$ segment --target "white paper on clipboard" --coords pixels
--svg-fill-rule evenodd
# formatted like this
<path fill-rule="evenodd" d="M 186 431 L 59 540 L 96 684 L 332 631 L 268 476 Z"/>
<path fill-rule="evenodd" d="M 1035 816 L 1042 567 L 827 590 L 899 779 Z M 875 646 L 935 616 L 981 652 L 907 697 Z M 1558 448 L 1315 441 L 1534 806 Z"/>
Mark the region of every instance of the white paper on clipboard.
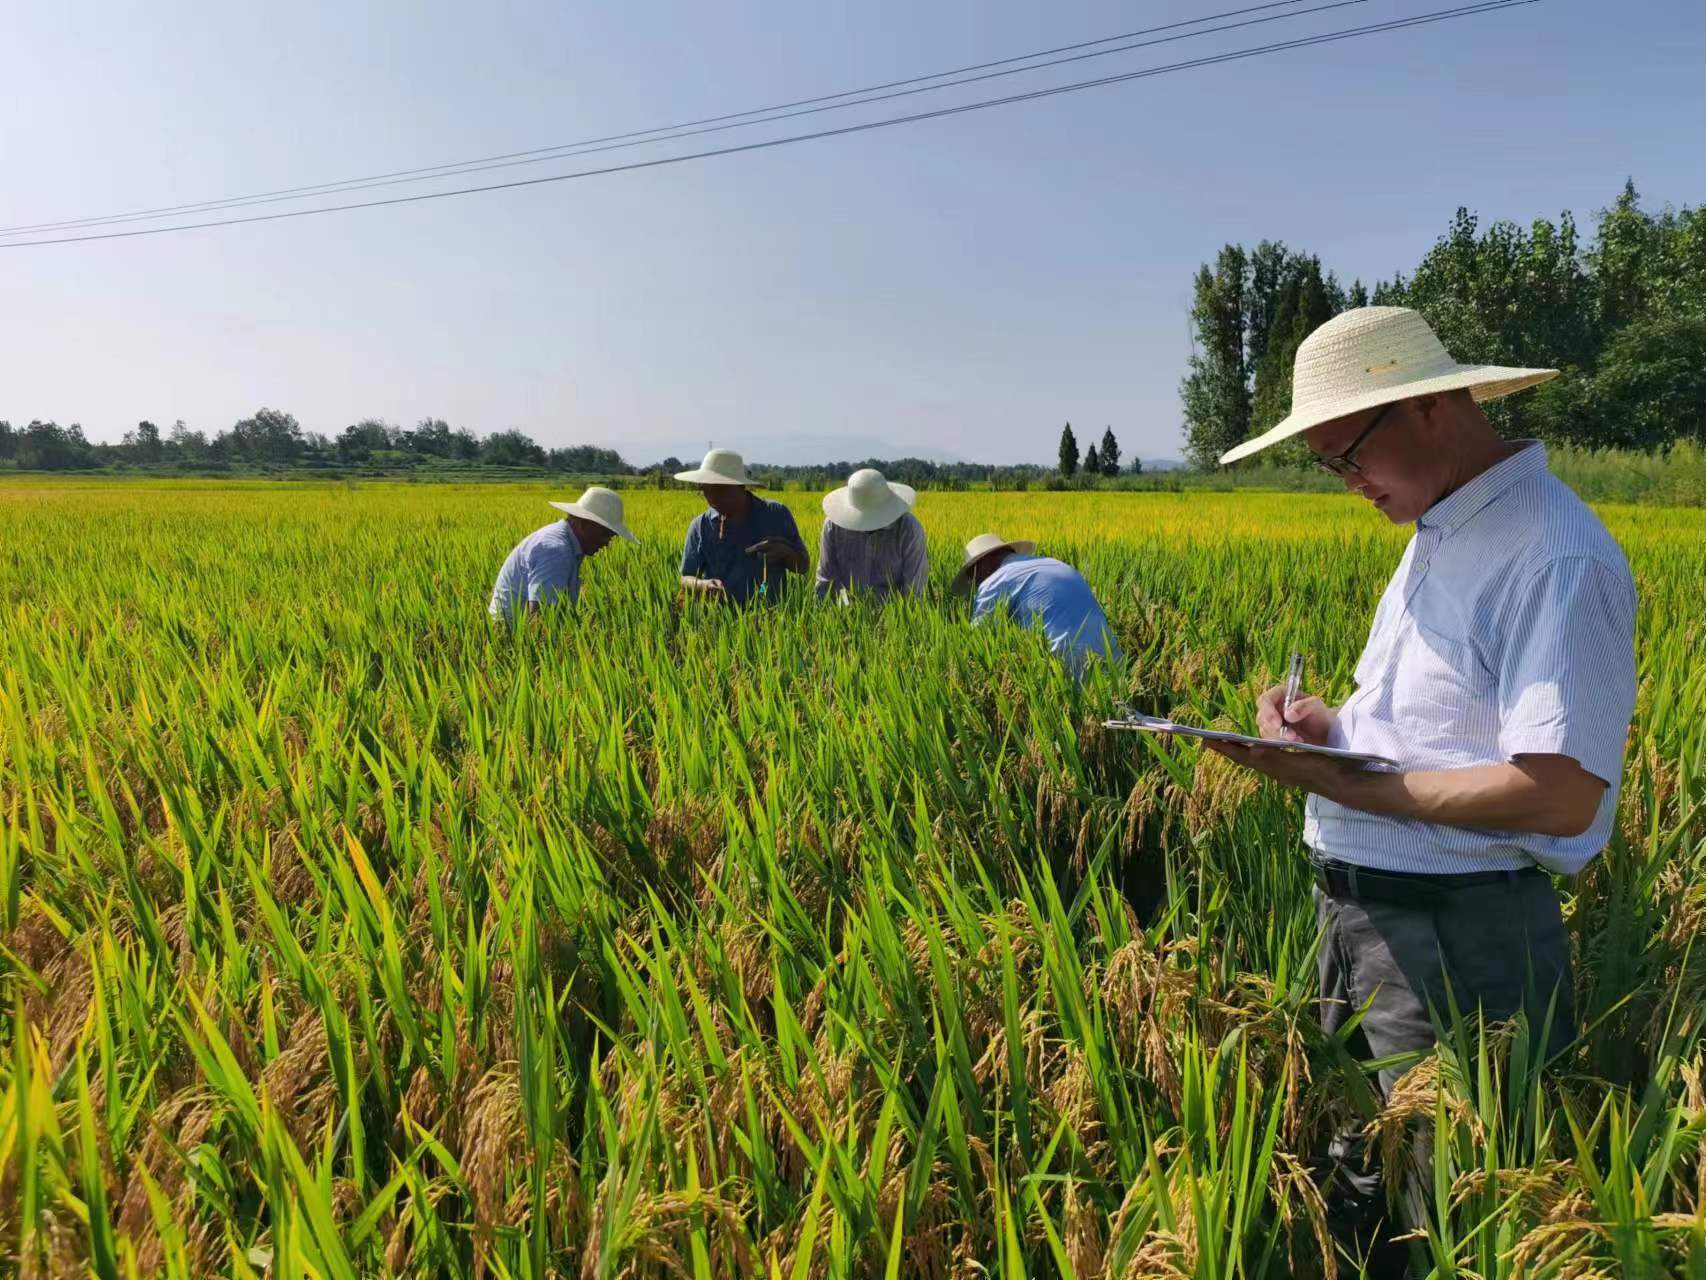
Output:
<path fill-rule="evenodd" d="M 1160 734 L 1173 734 L 1271 749 L 1320 755 L 1360 765 L 1367 769 L 1383 772 L 1398 772 L 1401 767 L 1397 762 L 1385 757 L 1284 739 L 1267 739 L 1232 732 L 1195 727 L 1141 714 L 1132 714 L 1122 718 L 1110 719 L 1103 722 L 1105 728 L 1135 730 Z"/>

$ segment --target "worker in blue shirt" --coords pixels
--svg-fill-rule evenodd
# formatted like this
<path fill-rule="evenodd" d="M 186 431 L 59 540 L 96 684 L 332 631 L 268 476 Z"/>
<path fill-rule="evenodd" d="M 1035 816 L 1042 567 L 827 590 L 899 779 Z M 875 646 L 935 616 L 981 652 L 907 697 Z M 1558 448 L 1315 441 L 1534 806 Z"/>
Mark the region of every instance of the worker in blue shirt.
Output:
<path fill-rule="evenodd" d="M 699 468 L 675 474 L 675 479 L 698 487 L 709 507 L 688 526 L 680 569 L 682 589 L 692 595 L 744 604 L 756 597 L 771 602 L 785 594 L 788 577 L 809 570 L 809 559 L 792 514 L 784 504 L 760 498 L 751 491 L 759 485 L 749 477 L 742 455 L 729 449 L 711 449 Z"/>
<path fill-rule="evenodd" d="M 583 564 L 617 537 L 634 544 L 637 540 L 625 524 L 622 497 L 608 488 L 597 486 L 587 488 L 578 502 L 553 501 L 548 504 L 564 513 L 564 518 L 540 528 L 521 540 L 506 558 L 492 592 L 488 607 L 491 618 L 502 621 L 537 615 L 542 608 L 560 600 L 572 607 L 578 602 Z"/>
<path fill-rule="evenodd" d="M 984 533 L 967 543 L 963 565 L 952 586 L 956 593 L 974 592 L 973 625 L 1004 613 L 1023 626 L 1038 625 L 1044 633 L 1051 649 L 1075 675 L 1080 675 L 1092 655 L 1111 661 L 1124 656 L 1086 579 L 1074 568 L 1056 559 L 1036 555 L 1037 544 L 1029 540 L 1006 540 L 993 533 Z"/>

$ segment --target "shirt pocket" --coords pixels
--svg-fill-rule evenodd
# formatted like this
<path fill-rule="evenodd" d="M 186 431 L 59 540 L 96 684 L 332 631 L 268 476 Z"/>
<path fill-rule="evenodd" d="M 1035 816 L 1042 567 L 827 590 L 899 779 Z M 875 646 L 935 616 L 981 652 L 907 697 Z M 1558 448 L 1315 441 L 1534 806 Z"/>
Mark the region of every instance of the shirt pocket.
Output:
<path fill-rule="evenodd" d="M 1399 643 L 1393 670 L 1393 721 L 1414 744 L 1481 757 L 1488 743 L 1496 742 L 1498 719 L 1495 681 L 1469 643 L 1422 624 L 1412 616 Z"/>

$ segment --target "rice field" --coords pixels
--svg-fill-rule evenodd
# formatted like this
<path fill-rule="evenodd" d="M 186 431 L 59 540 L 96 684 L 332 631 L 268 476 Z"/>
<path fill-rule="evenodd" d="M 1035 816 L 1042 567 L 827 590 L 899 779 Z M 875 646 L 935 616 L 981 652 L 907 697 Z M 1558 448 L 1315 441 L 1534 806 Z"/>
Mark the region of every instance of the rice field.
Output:
<path fill-rule="evenodd" d="M 932 598 L 888 607 L 818 608 L 805 591 L 769 613 L 676 604 L 675 565 L 694 494 L 626 494 L 640 547 L 614 546 L 587 565 L 580 609 L 512 638 L 486 625 L 485 597 L 514 539 L 550 518 L 543 487 L 12 481 L 0 488 L 0 1275 L 280 1277 L 1268 1277 L 1357 1274 L 1355 1260 L 1333 1257 L 1311 1171 L 1338 1123 L 1364 1121 L 1395 1166 L 1431 1126 L 1427 1224 L 1418 1244 L 1441 1277 L 1706 1275 L 1706 954 L 1695 955 L 1706 895 L 1706 510 L 1604 509 L 1638 576 L 1640 691 L 1615 842 L 1567 892 L 1583 1038 L 1548 1065 L 1528 1029 L 1458 1018 L 1383 1111 L 1368 1066 L 1313 1024 L 1314 932 L 1297 797 L 1259 786 L 1217 758 L 1100 729 L 1118 704 L 1249 727 L 1251 698 L 1302 647 L 1316 688 L 1340 697 L 1404 535 L 1348 498 L 1275 494 L 924 494 L 917 510 L 932 540 Z M 943 591 L 965 538 L 988 527 L 1038 540 L 1091 578 L 1131 662 L 1073 685 L 1029 632 L 971 627 Z M 787 494 L 815 553 L 817 495 Z"/>

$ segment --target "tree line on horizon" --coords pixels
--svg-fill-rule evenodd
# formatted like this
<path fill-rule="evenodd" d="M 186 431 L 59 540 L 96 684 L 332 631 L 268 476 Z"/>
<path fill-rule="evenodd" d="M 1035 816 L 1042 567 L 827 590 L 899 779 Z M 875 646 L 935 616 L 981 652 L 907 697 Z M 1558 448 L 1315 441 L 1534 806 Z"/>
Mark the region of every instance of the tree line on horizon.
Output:
<path fill-rule="evenodd" d="M 376 472 L 465 471 L 566 474 L 662 484 L 695 464 L 672 456 L 644 465 L 630 464 L 616 449 L 587 445 L 546 448 L 518 429 L 482 435 L 431 417 L 407 429 L 376 419 L 363 419 L 334 436 L 304 429 L 291 413 L 264 407 L 226 430 L 210 434 L 189 428 L 180 420 L 164 433 L 151 421 L 141 421 L 116 444 L 89 442 L 79 425 L 36 420 L 19 429 L 0 419 L 0 470 L 67 471 L 117 468 L 202 473 L 359 470 Z M 1119 474 L 1119 448 L 1111 429 L 1105 430 L 1099 452 L 1093 444 L 1080 473 L 1075 442 L 1069 467 L 1064 444 L 1072 436 L 1069 423 L 1063 436 L 1061 473 L 1036 464 L 995 465 L 914 458 L 845 460 L 789 465 L 752 462 L 753 471 L 769 486 L 833 487 L 860 467 L 877 467 L 889 478 L 919 487 L 953 488 L 982 483 L 1006 490 L 1073 480 L 1081 486 L 1092 476 Z M 1141 471 L 1141 462 L 1134 458 L 1131 471 Z"/>
<path fill-rule="evenodd" d="M 376 466 L 406 470 L 423 464 L 506 467 L 595 474 L 624 474 L 633 471 L 615 450 L 586 445 L 547 449 L 519 430 L 498 431 L 484 436 L 430 417 L 409 430 L 371 418 L 348 426 L 335 437 L 303 429 L 293 414 L 264 407 L 227 430 L 210 434 L 188 428 L 181 419 L 165 433 L 151 421 L 142 421 L 117 444 L 88 442 L 80 426 L 34 421 L 18 429 L 0 420 L 0 466 L 36 470 L 88 470 L 115 466 L 164 467 L 213 471 Z"/>
<path fill-rule="evenodd" d="M 1582 245 L 1573 215 L 1536 219 L 1526 228 L 1504 219 L 1481 230 L 1477 216 L 1460 206 L 1449 228 L 1409 277 L 1401 274 L 1370 289 L 1359 280 L 1344 286 L 1317 256 L 1274 241 L 1227 245 L 1195 275 L 1191 315 L 1192 351 L 1181 387 L 1185 449 L 1192 466 L 1211 469 L 1222 452 L 1272 426 L 1290 411 L 1292 363 L 1303 338 L 1340 311 L 1369 304 L 1414 307 L 1428 320 L 1453 356 L 1462 362 L 1559 368 L 1562 374 L 1531 393 L 1486 406 L 1504 433 L 1580 447 L 1651 451 L 1685 440 L 1706 444 L 1706 208 L 1644 210 L 1631 179 L 1611 207 L 1600 211 L 1591 244 Z M 1307 449 L 1295 440 L 1269 451 L 1255 464 L 1306 465 Z"/>

